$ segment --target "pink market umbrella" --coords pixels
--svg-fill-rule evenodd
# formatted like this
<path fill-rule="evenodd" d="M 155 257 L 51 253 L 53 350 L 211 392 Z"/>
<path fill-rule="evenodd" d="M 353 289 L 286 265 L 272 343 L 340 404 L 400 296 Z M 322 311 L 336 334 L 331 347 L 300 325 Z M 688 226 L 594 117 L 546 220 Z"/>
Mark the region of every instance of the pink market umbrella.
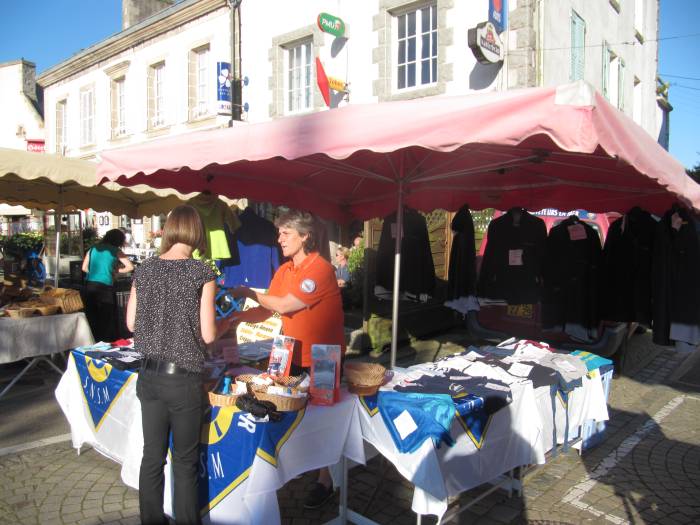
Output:
<path fill-rule="evenodd" d="M 581 81 L 557 87 L 536 88 L 363 105 L 351 105 L 334 110 L 225 129 L 180 135 L 119 150 L 104 151 L 97 172 L 98 181 L 113 181 L 123 185 L 146 184 L 156 188 L 173 188 L 184 193 L 206 190 L 233 198 L 242 197 L 305 209 L 339 222 L 383 216 L 406 205 L 425 212 L 439 208 L 455 210 L 467 202 L 472 209 L 523 207 L 533 210 L 550 207 L 566 210 L 584 208 L 593 212 L 626 211 L 637 204 L 659 214 L 676 201 L 700 210 L 700 187 L 686 175 L 684 168 L 644 131 L 586 83 Z M 392 366 L 396 349 L 398 294 L 394 293 Z M 397 240 L 394 283 L 398 290 L 399 244 Z M 402 213 L 397 213 L 397 228 L 402 229 Z"/>

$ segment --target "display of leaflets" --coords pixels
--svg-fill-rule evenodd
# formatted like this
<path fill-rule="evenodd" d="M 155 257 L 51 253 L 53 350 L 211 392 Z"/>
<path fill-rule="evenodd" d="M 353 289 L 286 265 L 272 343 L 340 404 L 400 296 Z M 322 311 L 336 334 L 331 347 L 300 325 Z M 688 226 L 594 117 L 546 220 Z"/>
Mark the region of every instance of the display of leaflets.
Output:
<path fill-rule="evenodd" d="M 274 337 L 267 369 L 267 375 L 275 377 L 288 377 L 290 372 L 292 361 L 292 357 L 296 338 L 280 335 Z"/>
<path fill-rule="evenodd" d="M 339 401 L 340 395 L 340 381 L 341 349 L 340 345 L 314 344 L 311 348 L 312 363 L 310 380 L 310 403 L 318 405 L 332 405 Z"/>
<path fill-rule="evenodd" d="M 281 333 L 282 323 L 282 318 L 276 313 L 264 321 L 257 323 L 251 323 L 243 322 L 238 325 L 236 332 L 237 342 L 240 344 L 263 340 L 272 338 Z M 247 297 L 242 307 L 241 311 L 246 311 L 260 305 L 257 302 Z"/>

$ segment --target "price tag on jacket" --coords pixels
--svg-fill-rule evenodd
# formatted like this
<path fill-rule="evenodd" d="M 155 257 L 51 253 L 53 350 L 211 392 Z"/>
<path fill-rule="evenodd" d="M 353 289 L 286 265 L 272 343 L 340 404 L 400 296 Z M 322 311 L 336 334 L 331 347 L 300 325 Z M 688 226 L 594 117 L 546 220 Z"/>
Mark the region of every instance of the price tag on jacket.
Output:
<path fill-rule="evenodd" d="M 574 241 L 579 240 L 585 240 L 587 237 L 585 229 L 582 224 L 575 224 L 567 227 L 570 239 L 570 240 Z"/>
<path fill-rule="evenodd" d="M 523 266 L 523 249 L 513 249 L 509 251 L 509 266 Z"/>

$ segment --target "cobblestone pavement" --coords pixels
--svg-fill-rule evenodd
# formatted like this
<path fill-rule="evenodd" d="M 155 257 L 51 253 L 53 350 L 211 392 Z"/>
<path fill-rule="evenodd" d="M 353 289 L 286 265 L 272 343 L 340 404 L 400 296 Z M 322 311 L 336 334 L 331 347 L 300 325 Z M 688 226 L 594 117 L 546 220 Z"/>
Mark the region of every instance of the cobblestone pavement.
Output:
<path fill-rule="evenodd" d="M 672 350 L 654 346 L 648 334 L 634 337 L 624 375 L 614 380 L 610 400 L 610 417 L 606 438 L 600 445 L 580 456 L 574 449 L 550 459 L 547 464 L 525 474 L 523 495 L 508 498 L 504 492 L 496 491 L 462 513 L 454 522 L 482 524 L 525 523 L 537 524 L 636 523 L 683 524 L 700 522 L 700 393 L 673 385 L 669 378 L 686 357 Z M 117 464 L 86 448 L 79 457 L 66 440 L 54 444 L 16 451 L 6 449 L 0 453 L 0 524 L 59 524 L 138 523 L 138 493 L 122 484 Z M 402 524 L 415 523 L 416 517 L 410 510 L 413 489 L 387 462 L 378 457 L 350 472 L 350 507 L 380 523 Z M 294 525 L 321 523 L 334 517 L 336 508 L 331 504 L 318 511 L 305 511 L 302 506 L 307 487 L 313 480 L 313 474 L 309 473 L 289 483 L 277 493 L 284 523 Z M 452 343 L 432 340 L 414 343 L 410 360 L 432 359 L 457 349 Z M 477 489 L 462 495 L 459 500 L 462 504 L 481 492 Z M 427 517 L 423 523 L 435 523 L 435 518 Z"/>

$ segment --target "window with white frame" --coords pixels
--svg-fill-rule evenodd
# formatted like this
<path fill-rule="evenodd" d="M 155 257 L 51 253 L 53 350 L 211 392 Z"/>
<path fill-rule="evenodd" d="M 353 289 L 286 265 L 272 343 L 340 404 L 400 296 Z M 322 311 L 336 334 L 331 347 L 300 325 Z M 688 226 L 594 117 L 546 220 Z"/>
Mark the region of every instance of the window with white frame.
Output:
<path fill-rule="evenodd" d="M 67 143 L 67 136 L 68 132 L 67 127 L 67 100 L 63 99 L 56 103 L 56 130 L 55 149 L 56 153 L 61 155 L 65 154 Z"/>
<path fill-rule="evenodd" d="M 611 102 L 616 99 L 617 83 L 617 67 L 615 63 L 616 57 L 615 53 L 610 48 L 607 42 L 604 42 L 602 48 L 602 94 Z"/>
<path fill-rule="evenodd" d="M 123 136 L 126 134 L 126 108 L 125 85 L 125 77 L 123 76 L 111 80 L 111 132 L 112 138 Z"/>
<path fill-rule="evenodd" d="M 153 129 L 161 127 L 165 125 L 165 62 L 159 62 L 148 67 L 148 128 Z"/>
<path fill-rule="evenodd" d="M 94 86 L 88 86 L 80 90 L 80 120 L 81 124 L 80 133 L 80 146 L 90 145 L 95 143 L 94 125 L 95 107 L 95 99 Z"/>
<path fill-rule="evenodd" d="M 603 50 L 603 94 L 611 104 L 623 110 L 623 92 L 625 65 L 624 60 L 614 52 L 604 43 Z"/>
<path fill-rule="evenodd" d="M 413 10 L 398 13 L 394 16 L 396 28 L 396 88 L 399 90 L 429 85 L 437 82 L 438 44 L 437 19 L 437 7 L 436 3 L 432 3 Z"/>
<path fill-rule="evenodd" d="M 570 80 L 574 81 L 583 79 L 585 70 L 585 38 L 586 26 L 585 22 L 573 9 L 571 12 L 571 40 L 570 73 Z"/>
<path fill-rule="evenodd" d="M 642 125 L 642 84 L 639 78 L 635 77 L 634 81 L 633 92 L 633 119 L 637 124 Z"/>
<path fill-rule="evenodd" d="M 210 49 L 208 44 L 189 51 L 188 66 L 188 97 L 189 119 L 197 119 L 209 115 L 210 111 L 210 88 L 209 83 L 211 75 L 210 72 Z"/>
<path fill-rule="evenodd" d="M 312 72 L 312 41 L 308 40 L 285 48 L 287 56 L 287 83 L 286 87 L 287 95 L 287 101 L 285 105 L 287 114 L 309 110 L 313 107 Z"/>

